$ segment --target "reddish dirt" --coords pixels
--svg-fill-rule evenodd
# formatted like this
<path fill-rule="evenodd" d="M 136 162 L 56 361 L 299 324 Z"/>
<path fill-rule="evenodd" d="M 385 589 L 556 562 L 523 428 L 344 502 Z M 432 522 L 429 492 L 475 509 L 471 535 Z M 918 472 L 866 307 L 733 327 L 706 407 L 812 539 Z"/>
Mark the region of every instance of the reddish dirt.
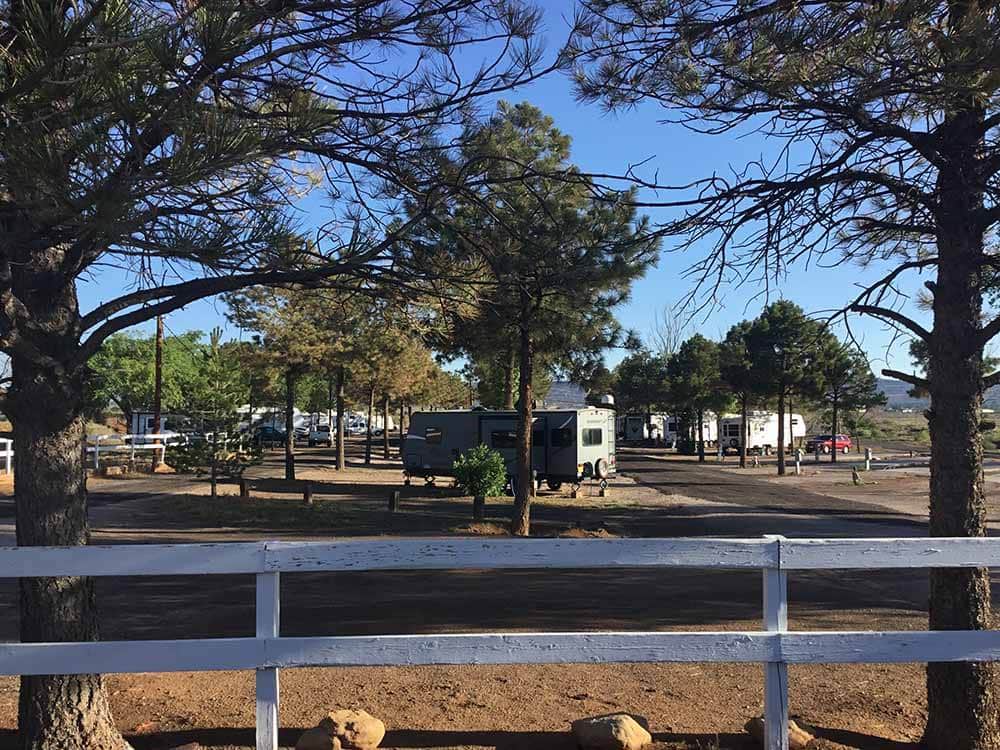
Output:
<path fill-rule="evenodd" d="M 647 717 L 660 748 L 750 748 L 742 724 L 762 710 L 761 668 L 756 665 L 569 665 L 558 666 L 308 669 L 285 671 L 282 676 L 281 744 L 293 745 L 298 734 L 334 707 L 361 707 L 383 719 L 389 729 L 384 748 L 570 749 L 566 728 L 573 719 L 621 710 Z M 702 630 L 759 630 L 760 574 L 646 570 L 383 573 L 283 576 L 282 634 L 296 635 L 513 630 L 697 629 Z M 211 506 L 204 484 L 173 477 L 93 482 L 95 540 L 108 543 L 334 537 L 348 535 L 501 533 L 509 502 L 490 502 L 485 524 L 471 525 L 471 502 L 445 489 L 408 488 L 402 514 L 386 510 L 387 489 L 399 483 L 398 465 L 388 462 L 336 476 L 327 451 L 311 451 L 301 458 L 302 475 L 314 481 L 319 511 L 302 510 L 301 498 L 276 484 L 262 485 L 253 518 L 273 518 L 281 529 L 247 523 L 225 526 L 209 523 L 215 509 L 229 521 L 248 518 L 252 508 L 231 497 Z M 802 536 L 902 536 L 922 533 L 919 519 L 890 511 L 868 497 L 843 498 L 785 480 L 777 482 L 685 461 L 630 457 L 621 462 L 629 477 L 615 482 L 608 498 L 544 492 L 533 512 L 539 534 L 581 536 L 757 535 L 777 532 Z M 790 673 L 792 712 L 820 738 L 815 747 L 896 750 L 912 747 L 924 720 L 923 675 L 920 665 L 795 666 Z M 253 747 L 252 675 L 248 673 L 179 674 L 109 676 L 115 716 L 138 750 L 158 750 L 192 742 L 219 748 Z M 106 638 L 202 637 L 251 634 L 253 581 L 247 575 L 190 579 L 103 579 L 99 584 Z M 927 581 L 919 572 L 818 572 L 791 577 L 791 627 L 801 629 L 924 629 Z M 0 748 L 15 748 L 16 682 L 0 678 Z M 16 588 L 0 585 L 0 638 L 16 638 Z M 276 456 L 257 472 L 261 477 L 278 473 Z"/>

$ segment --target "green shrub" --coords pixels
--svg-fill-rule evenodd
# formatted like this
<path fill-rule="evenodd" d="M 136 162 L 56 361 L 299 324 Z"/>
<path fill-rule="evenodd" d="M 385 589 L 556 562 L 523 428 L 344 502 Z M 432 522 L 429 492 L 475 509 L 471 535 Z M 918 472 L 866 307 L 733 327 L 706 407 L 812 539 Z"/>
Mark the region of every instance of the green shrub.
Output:
<path fill-rule="evenodd" d="M 166 463 L 179 473 L 203 475 L 211 473 L 213 446 L 211 440 L 200 440 L 176 445 L 168 445 L 166 452 Z M 260 446 L 253 442 L 243 449 L 234 441 L 220 441 L 216 447 L 217 475 L 224 477 L 240 477 L 247 468 L 260 462 L 263 453 Z"/>
<path fill-rule="evenodd" d="M 467 451 L 456 459 L 453 466 L 457 484 L 468 494 L 477 497 L 495 497 L 501 495 L 504 491 L 507 479 L 507 471 L 503 456 L 485 445 L 479 445 Z"/>

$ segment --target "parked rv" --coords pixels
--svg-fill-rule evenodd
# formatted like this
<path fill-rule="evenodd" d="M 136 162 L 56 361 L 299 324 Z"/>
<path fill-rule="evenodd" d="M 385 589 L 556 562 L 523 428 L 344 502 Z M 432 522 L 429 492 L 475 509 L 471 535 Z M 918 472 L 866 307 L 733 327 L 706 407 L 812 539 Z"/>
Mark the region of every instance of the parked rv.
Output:
<path fill-rule="evenodd" d="M 628 415 L 622 418 L 624 440 L 632 441 L 651 440 L 662 440 L 667 447 L 675 447 L 678 441 L 683 438 L 680 419 L 676 416 L 660 413 L 656 413 L 649 415 Z M 714 446 L 718 438 L 718 421 L 714 413 L 707 411 L 704 415 L 703 433 L 706 446 Z M 689 440 L 698 440 L 698 433 L 696 419 L 690 427 Z"/>
<path fill-rule="evenodd" d="M 563 482 L 577 483 L 586 478 L 595 478 L 604 482 L 615 470 L 615 413 L 609 409 L 587 407 L 574 409 L 535 410 L 532 437 L 532 471 L 539 482 L 545 481 L 551 489 L 558 489 Z M 475 445 L 484 444 L 504 455 L 510 477 L 515 473 L 518 417 L 517 412 L 477 409 L 413 412 L 403 449 L 404 474 L 408 483 L 416 476 L 432 482 L 436 476 L 453 476 L 453 461 Z"/>
<path fill-rule="evenodd" d="M 747 417 L 747 451 L 770 454 L 778 449 L 778 415 L 772 412 L 762 411 L 752 411 Z M 721 419 L 722 445 L 724 450 L 739 450 L 741 416 L 729 414 Z M 785 430 L 786 448 L 792 449 L 798 439 L 806 437 L 806 427 L 803 417 L 794 413 L 785 415 Z"/>

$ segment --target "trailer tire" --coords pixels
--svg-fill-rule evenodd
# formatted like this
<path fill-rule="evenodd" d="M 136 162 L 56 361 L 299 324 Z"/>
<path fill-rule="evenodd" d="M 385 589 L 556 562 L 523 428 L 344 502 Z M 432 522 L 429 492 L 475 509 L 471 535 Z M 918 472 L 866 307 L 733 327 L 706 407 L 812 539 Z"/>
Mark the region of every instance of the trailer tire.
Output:
<path fill-rule="evenodd" d="M 549 490 L 553 491 L 557 491 L 561 489 L 562 482 L 557 481 L 550 479 L 546 480 L 546 484 Z"/>
<path fill-rule="evenodd" d="M 598 458 L 594 465 L 594 475 L 599 479 L 606 480 L 609 475 L 608 465 L 606 460 L 603 458 Z"/>

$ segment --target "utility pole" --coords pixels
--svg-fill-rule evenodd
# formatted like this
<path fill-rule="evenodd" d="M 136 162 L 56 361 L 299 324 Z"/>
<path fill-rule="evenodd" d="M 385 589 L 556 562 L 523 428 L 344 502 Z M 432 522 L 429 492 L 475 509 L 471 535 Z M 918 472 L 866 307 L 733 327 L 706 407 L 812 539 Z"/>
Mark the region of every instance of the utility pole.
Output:
<path fill-rule="evenodd" d="M 153 431 L 158 434 L 161 430 L 162 394 L 163 358 L 164 325 L 162 316 L 156 316 L 156 325 L 154 380 L 153 415 Z M 152 462 L 154 471 L 158 464 L 158 451 L 154 450 Z"/>

